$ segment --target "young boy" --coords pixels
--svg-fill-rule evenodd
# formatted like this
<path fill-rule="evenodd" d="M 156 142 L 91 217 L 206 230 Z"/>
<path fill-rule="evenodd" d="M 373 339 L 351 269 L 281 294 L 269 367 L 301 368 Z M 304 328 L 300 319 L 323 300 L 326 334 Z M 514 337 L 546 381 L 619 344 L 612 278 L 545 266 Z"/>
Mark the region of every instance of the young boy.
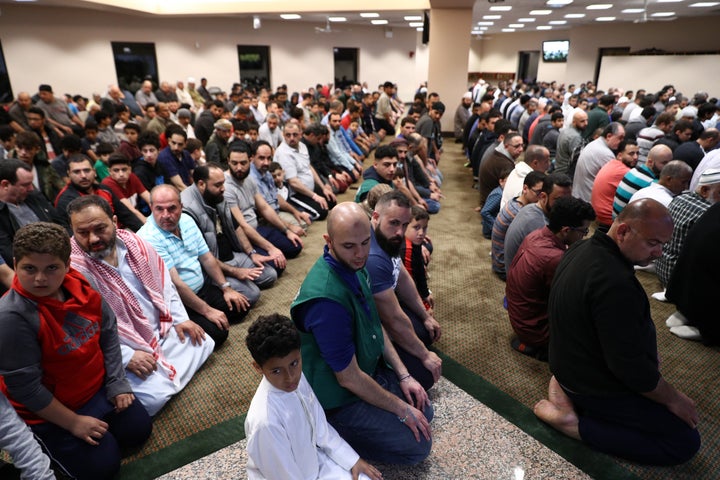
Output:
<path fill-rule="evenodd" d="M 101 181 L 105 178 L 109 176 L 109 168 L 108 163 L 110 155 L 114 152 L 114 148 L 110 143 L 100 142 L 96 148 L 97 159 L 94 164 L 94 168 L 96 172 L 97 177 L 97 181 Z"/>
<path fill-rule="evenodd" d="M 131 122 L 124 125 L 124 139 L 120 142 L 119 152 L 122 153 L 132 162 L 140 158 L 142 154 L 137 144 L 138 138 L 141 131 L 140 127 L 137 123 Z"/>
<path fill-rule="evenodd" d="M 150 200 L 150 194 L 136 175 L 131 170 L 131 163 L 129 159 L 121 153 L 114 153 L 110 155 L 108 162 L 109 166 L 109 176 L 102 180 L 102 184 L 110 188 L 117 198 L 144 224 L 147 219 L 137 208 L 139 198 L 149 204 Z"/>
<path fill-rule="evenodd" d="M 5 125 L 0 126 L 0 160 L 10 158 L 15 148 L 15 142 L 16 134 L 12 127 Z"/>
<path fill-rule="evenodd" d="M 152 429 L 152 422 L 143 406 L 137 402 L 125 377 L 114 314 L 82 275 L 70 267 L 70 240 L 66 231 L 58 225 L 38 221 L 17 230 L 13 244 L 14 263 L 16 274 L 11 290 L 0 299 L 0 365 L 0 389 L 56 462 L 70 477 L 82 479 L 112 478 L 120 468 L 120 448 L 138 446 L 146 441 Z"/>
<path fill-rule="evenodd" d="M 306 209 L 311 207 L 301 204 L 308 208 L 301 208 L 298 202 L 293 202 L 291 206 L 295 209 L 294 213 L 287 211 L 279 210 L 277 213 L 284 222 L 299 226 L 306 232 L 309 227 L 308 222 L 300 216 L 300 212 L 303 212 L 310 216 L 310 221 L 315 221 L 318 217 L 317 213 L 314 209 L 315 216 Z M 279 163 L 275 162 L 271 162 L 268 169 L 273 178 L 277 191 L 277 196 L 289 203 L 291 198 L 290 191 L 284 176 L 284 171 Z"/>
<path fill-rule="evenodd" d="M 251 403 L 245 422 L 248 456 L 247 471 L 249 480 L 304 478 L 334 480 L 355 478 L 359 473 L 359 478 L 377 480 L 383 477 L 377 469 L 360 458 L 357 454 L 327 421 L 322 407 L 302 372 L 301 342 L 299 333 L 289 318 L 276 314 L 259 317 L 249 328 L 246 343 L 253 359 L 252 365 L 263 377 Z"/>
<path fill-rule="evenodd" d="M 85 124 L 85 136 L 81 140 L 81 152 L 91 158 L 93 162 L 97 161 L 98 157 L 96 153 L 96 149 L 98 145 L 97 134 L 98 136 L 98 129 L 97 124 L 93 118 L 88 118 Z"/>
<path fill-rule="evenodd" d="M 401 257 L 408 272 L 412 277 L 415 283 L 418 292 L 427 311 L 434 308 L 434 299 L 431 292 L 428 287 L 427 283 L 426 264 L 426 254 L 428 259 L 432 248 L 427 235 L 429 216 L 428 212 L 420 206 L 415 205 L 411 207 L 411 221 L 406 231 L 404 248 L 401 252 Z M 425 248 L 427 253 L 423 253 L 423 248 Z"/>
<path fill-rule="evenodd" d="M 499 212 L 503 191 L 507 178 L 512 172 L 512 168 L 507 168 L 500 173 L 499 180 L 499 185 L 492 190 L 488 196 L 482 208 L 480 207 L 476 207 L 476 211 L 480 211 L 482 220 L 482 233 L 485 239 L 490 239 L 492 235 L 492 230 L 496 217 Z"/>

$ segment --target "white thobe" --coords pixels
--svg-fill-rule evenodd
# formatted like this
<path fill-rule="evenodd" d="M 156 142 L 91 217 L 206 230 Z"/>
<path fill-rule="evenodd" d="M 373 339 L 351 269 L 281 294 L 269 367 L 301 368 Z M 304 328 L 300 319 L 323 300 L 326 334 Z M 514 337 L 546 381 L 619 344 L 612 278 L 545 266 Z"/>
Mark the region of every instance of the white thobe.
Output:
<path fill-rule="evenodd" d="M 275 479 L 292 480 L 330 480 L 351 479 L 350 469 L 359 459 L 358 455 L 327 421 L 322 407 L 303 374 L 297 389 L 291 393 L 274 388 L 264 376 L 251 403 L 245 422 L 248 455 L 247 470 L 249 480 Z M 369 479 L 364 474 L 360 479 Z"/>
<path fill-rule="evenodd" d="M 181 391 L 189 382 L 195 373 L 212 353 L 215 345 L 213 339 L 206 335 L 201 345 L 193 345 L 187 335 L 183 344 L 180 340 L 175 329 L 171 327 L 164 338 L 159 338 L 159 312 L 152 303 L 143 286 L 133 272 L 125 258 L 127 250 L 122 241 L 117 238 L 118 272 L 137 300 L 153 328 L 161 350 L 167 362 L 175 368 L 176 374 L 174 379 L 170 380 L 168 371 L 158 362 L 158 369 L 144 380 L 126 369 L 126 375 L 134 394 L 146 409 L 150 416 L 154 416 L 172 396 Z M 188 315 L 171 280 L 169 272 L 165 267 L 164 272 L 164 298 L 173 320 L 173 326 L 188 320 Z M 126 368 L 136 350 L 125 343 L 123 337 L 119 336 L 124 367 Z M 97 282 L 103 280 L 96 277 Z"/>

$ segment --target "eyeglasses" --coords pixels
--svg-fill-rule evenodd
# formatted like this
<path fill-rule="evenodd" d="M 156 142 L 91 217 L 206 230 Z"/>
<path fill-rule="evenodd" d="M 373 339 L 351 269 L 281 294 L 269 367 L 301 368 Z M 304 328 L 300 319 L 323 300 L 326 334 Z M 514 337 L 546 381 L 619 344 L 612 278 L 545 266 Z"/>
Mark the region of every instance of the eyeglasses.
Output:
<path fill-rule="evenodd" d="M 534 189 L 530 189 L 530 191 L 534 193 L 537 197 L 538 196 L 542 193 L 542 188 L 536 190 Z"/>
<path fill-rule="evenodd" d="M 589 228 L 577 227 L 570 227 L 570 231 L 571 230 L 581 233 L 583 237 L 588 235 L 589 231 Z"/>
<path fill-rule="evenodd" d="M 518 144 L 510 144 L 509 146 L 513 148 L 521 148 L 525 145 L 522 143 Z"/>

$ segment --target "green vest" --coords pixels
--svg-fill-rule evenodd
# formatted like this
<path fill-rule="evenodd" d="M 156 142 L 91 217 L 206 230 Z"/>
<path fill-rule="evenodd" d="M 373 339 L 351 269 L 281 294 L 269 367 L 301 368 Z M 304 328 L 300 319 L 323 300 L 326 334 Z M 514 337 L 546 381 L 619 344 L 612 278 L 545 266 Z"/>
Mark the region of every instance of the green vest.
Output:
<path fill-rule="evenodd" d="M 356 203 L 360 203 L 364 200 L 363 196 L 367 194 L 373 187 L 379 184 L 379 181 L 374 179 L 365 179 L 362 183 L 358 190 L 354 199 Z"/>
<path fill-rule="evenodd" d="M 364 268 L 356 273 L 364 296 L 370 310 L 369 318 L 361 302 L 357 299 L 345 282 L 321 256 L 308 273 L 291 307 L 291 315 L 296 325 L 304 325 L 303 319 L 298 318 L 298 306 L 315 299 L 329 299 L 342 305 L 350 314 L 353 321 L 353 335 L 356 359 L 360 369 L 370 376 L 374 374 L 384 350 L 383 334 L 380 320 L 370 287 L 369 275 Z M 313 334 L 301 331 L 302 346 L 303 372 L 324 409 L 336 408 L 360 400 L 357 396 L 339 384 L 333 371 L 323 359 Z"/>

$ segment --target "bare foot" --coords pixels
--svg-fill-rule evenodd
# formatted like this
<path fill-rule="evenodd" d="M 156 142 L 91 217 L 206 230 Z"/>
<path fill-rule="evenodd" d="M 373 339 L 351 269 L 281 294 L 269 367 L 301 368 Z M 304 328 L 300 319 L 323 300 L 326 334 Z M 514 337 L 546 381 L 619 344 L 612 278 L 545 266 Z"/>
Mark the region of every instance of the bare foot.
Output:
<path fill-rule="evenodd" d="M 548 391 L 549 400 L 540 400 L 534 407 L 534 413 L 538 418 L 566 435 L 576 439 L 581 440 L 579 433 L 579 420 L 577 415 L 574 410 L 572 402 L 562 389 L 560 385 L 553 375 L 550 381 Z"/>
<path fill-rule="evenodd" d="M 567 396 L 557 380 L 556 380 L 555 376 L 552 376 L 549 383 L 548 392 L 548 398 L 550 402 L 562 410 L 573 410 L 574 408 L 572 402 L 568 396 Z"/>

